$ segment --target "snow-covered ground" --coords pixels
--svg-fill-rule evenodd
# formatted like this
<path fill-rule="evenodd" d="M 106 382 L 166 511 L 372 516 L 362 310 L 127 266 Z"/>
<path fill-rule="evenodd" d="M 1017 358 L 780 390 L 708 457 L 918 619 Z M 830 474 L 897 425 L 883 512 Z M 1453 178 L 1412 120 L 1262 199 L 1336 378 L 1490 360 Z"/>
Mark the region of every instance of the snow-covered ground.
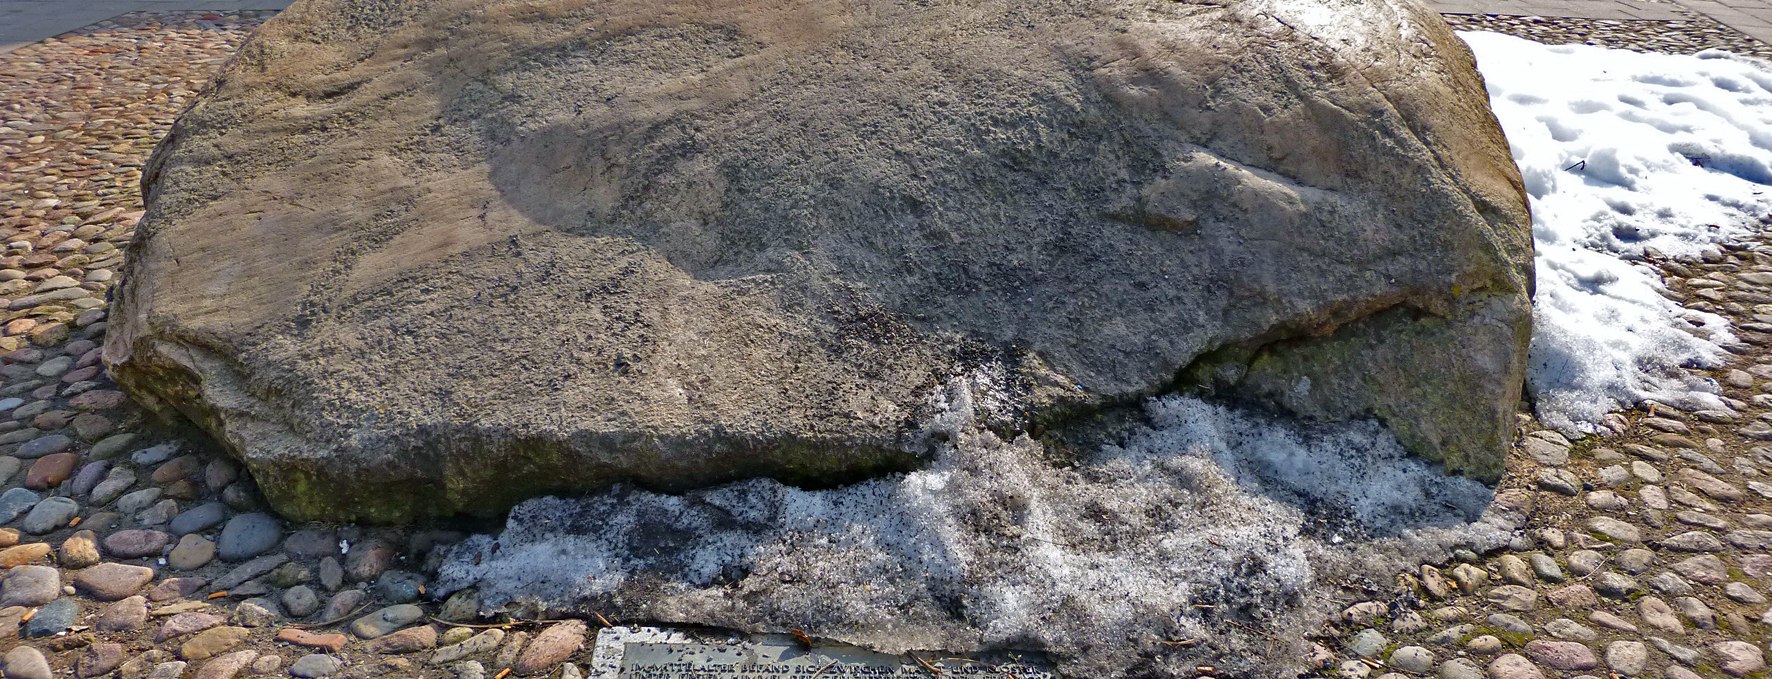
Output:
<path fill-rule="evenodd" d="M 1571 434 L 1593 431 L 1605 414 L 1651 399 L 1686 408 L 1719 408 L 1714 385 L 1686 374 L 1679 366 L 1714 366 L 1722 354 L 1718 346 L 1733 339 L 1719 316 L 1684 309 L 1658 294 L 1660 275 L 1638 260 L 1649 248 L 1671 257 L 1697 257 L 1720 242 L 1742 236 L 1752 222 L 1772 211 L 1772 75 L 1766 63 L 1714 52 L 1691 56 L 1649 54 L 1587 46 L 1549 46 L 1495 33 L 1461 33 L 1475 53 L 1496 114 L 1508 137 L 1530 194 L 1537 254 L 1536 324 L 1528 384 L 1542 422 Z"/>

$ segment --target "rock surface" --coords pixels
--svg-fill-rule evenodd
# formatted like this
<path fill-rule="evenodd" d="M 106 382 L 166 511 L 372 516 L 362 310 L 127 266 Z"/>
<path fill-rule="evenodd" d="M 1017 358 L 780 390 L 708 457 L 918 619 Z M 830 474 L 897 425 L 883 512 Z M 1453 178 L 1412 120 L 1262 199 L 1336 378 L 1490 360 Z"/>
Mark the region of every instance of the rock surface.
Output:
<path fill-rule="evenodd" d="M 188 416 L 234 450 L 285 517 L 395 520 L 426 513 L 494 513 L 525 497 L 628 480 L 677 489 L 760 475 L 824 485 L 921 464 L 936 391 L 965 384 L 993 428 L 1021 431 L 1182 384 L 1263 401 L 1320 420 L 1377 415 L 1415 452 L 1487 481 L 1500 477 L 1527 351 L 1531 249 L 1522 184 L 1464 46 L 1424 7 L 1394 0 L 1346 3 L 1327 15 L 1298 0 L 1187 5 L 1108 0 L 972 1 L 938 11 L 909 1 L 670 4 L 604 0 L 464 4 L 327 0 L 300 3 L 265 27 L 159 148 L 145 172 L 149 209 L 130 248 L 103 354 L 116 380 L 147 407 Z"/>
<path fill-rule="evenodd" d="M 1737 430 L 1759 431 L 1772 399 L 1772 323 L 1764 322 L 1772 301 L 1772 243 L 1762 239 L 1700 262 L 1661 261 L 1671 292 L 1692 308 L 1727 314 L 1745 343 L 1725 370 L 1693 372 L 1722 384 L 1734 410 L 1681 413 L 1663 407 L 1624 415 L 1637 425 L 1577 446 L 1559 471 L 1571 475 L 1570 492 L 1536 492 L 1532 523 L 1501 554 L 1482 549 L 1375 576 L 1360 618 L 1334 622 L 1332 639 L 1317 624 L 1263 627 L 1250 634 L 1262 643 L 1322 643 L 1327 657 L 1321 675 L 1350 660 L 1364 677 L 1385 677 L 1411 645 L 1431 649 L 1437 668 L 1410 676 L 1481 679 L 1492 662 L 1500 677 L 1721 677 L 1756 666 L 1755 652 L 1723 641 L 1736 639 L 1763 650 L 1771 555 L 1739 546 L 1760 539 L 1734 530 L 1772 530 L 1772 450 Z M 141 526 L 114 513 L 113 499 L 132 490 L 159 485 L 185 509 L 213 500 L 223 485 L 230 502 L 206 536 L 236 513 L 263 510 L 224 475 L 206 479 L 207 491 L 187 500 L 188 482 L 154 480 L 155 467 L 182 454 L 214 452 L 156 436 L 102 374 L 46 385 L 34 368 L 57 356 L 80 357 L 73 374 L 96 365 L 93 339 L 102 339 L 105 291 L 134 223 L 140 166 L 150 146 L 264 15 L 202 12 L 134 14 L 0 55 L 0 103 L 0 210 L 13 226 L 0 259 L 0 289 L 54 275 L 86 281 L 89 298 L 45 302 L 4 327 L 71 322 L 80 330 L 62 347 L 32 346 L 23 334 L 0 334 L 0 349 L 32 348 L 0 358 L 1 397 L 0 424 L 18 427 L 0 440 L 15 446 L 59 431 L 36 417 L 98 402 L 120 431 L 94 444 L 82 436 L 68 448 L 112 465 L 95 486 L 76 477 L 52 492 L 80 500 L 83 521 L 44 536 L 22 534 L 16 521 L 39 497 L 21 487 L 24 469 L 13 456 L 0 456 L 0 475 L 24 502 L 0 531 L 0 561 L 7 567 L 34 563 L 62 567 L 64 581 L 74 576 L 52 548 L 84 529 L 106 538 Z M 252 677 L 287 677 L 290 663 L 313 651 L 351 660 L 335 677 L 494 677 L 537 641 L 518 631 L 506 645 L 502 629 L 450 628 L 435 651 L 405 657 L 369 655 L 370 642 L 332 633 L 312 649 L 275 640 L 279 627 L 256 628 L 240 648 L 188 666 L 173 660 L 185 637 L 156 641 L 156 633 L 174 611 L 228 614 L 245 596 L 208 599 L 208 583 L 239 565 L 217 561 L 111 605 L 65 594 L 21 625 L 25 607 L 0 608 L 0 640 L 47 654 L 38 676 L 66 677 L 83 666 L 88 624 L 104 644 L 119 641 L 132 656 L 113 676 L 218 679 L 208 673 L 234 655 L 257 652 Z M 364 526 L 292 524 L 282 551 L 317 575 L 339 608 L 298 624 L 343 617 L 349 621 L 390 603 L 376 600 L 378 587 L 338 590 L 347 582 L 376 582 L 383 571 L 422 568 L 397 558 L 433 542 Z M 1702 19 L 1668 22 L 1448 15 L 1448 19 L 1558 42 L 1620 44 L 1637 49 L 1691 52 L 1717 47 L 1772 56 L 1772 48 Z M 1603 599 L 1589 586 L 1609 569 L 1629 574 L 1680 623 L 1695 596 L 1715 612 L 1715 628 L 1665 632 L 1647 623 L 1636 599 Z M 1521 582 L 1508 554 L 1528 560 L 1539 579 L 1537 610 L 1491 619 L 1487 590 Z M 1585 642 L 1605 665 L 1581 672 L 1562 672 L 1524 656 L 1523 645 L 1537 639 Z M 1654 558 L 1645 562 L 1590 529 L 1595 514 L 1609 514 L 1636 526 Z M 1388 668 L 1375 669 L 1343 652 L 1343 643 L 1370 627 L 1396 646 Z M 1195 646 L 1163 645 L 1165 654 L 1184 648 L 1179 676 L 1199 676 L 1195 666 L 1225 659 L 1214 645 L 1238 634 L 1225 626 Z M 441 619 L 478 624 L 476 596 L 464 590 L 441 607 L 426 599 L 427 613 Z M 1709 554 L 1662 551 L 1665 540 L 1699 529 L 1715 532 L 1724 548 Z M 1442 575 L 1459 565 L 1491 573 L 1472 592 L 1457 591 Z M 1529 487 L 1541 470 L 1524 450 L 1504 487 Z M 243 569 L 230 587 L 264 587 L 250 580 L 281 569 L 274 559 Z M 536 676 L 576 678 L 570 667 L 593 660 L 588 642 L 569 662 Z M 71 232 L 90 243 L 87 255 L 47 254 Z M 1563 637 L 1567 617 L 1593 629 L 1598 639 Z M 1737 488 L 1738 494 L 1682 471 L 1690 467 Z M 346 556 L 363 554 L 348 581 L 339 566 Z M 1623 509 L 1591 500 L 1610 493 L 1629 502 Z M 1688 582 L 1681 592 L 1661 591 L 1675 573 Z M 1649 435 L 1668 441 L 1666 449 L 1642 444 Z M 1713 500 L 1709 492 L 1741 498 L 1732 504 Z M 385 661 L 411 659 L 423 668 Z M 1653 432 L 1679 433 L 1683 442 Z"/>

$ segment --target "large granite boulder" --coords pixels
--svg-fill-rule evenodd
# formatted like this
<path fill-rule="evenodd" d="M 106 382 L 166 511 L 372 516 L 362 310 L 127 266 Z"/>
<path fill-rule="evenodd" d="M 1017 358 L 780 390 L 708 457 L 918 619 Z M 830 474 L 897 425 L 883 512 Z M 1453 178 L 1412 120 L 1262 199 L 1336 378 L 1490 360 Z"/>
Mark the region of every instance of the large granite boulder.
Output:
<path fill-rule="evenodd" d="M 958 0 L 729 0 L 301 0 L 262 28 L 155 152 L 144 179 L 148 204 L 118 297 L 104 356 L 120 384 L 152 408 L 188 416 L 243 459 L 274 506 L 290 517 L 395 520 L 418 514 L 496 512 L 524 497 L 627 480 L 671 490 L 760 475 L 824 486 L 921 464 L 945 385 L 965 384 L 990 428 L 1039 430 L 1179 387 L 1256 401 L 1317 420 L 1377 416 L 1413 451 L 1478 479 L 1498 478 L 1520 388 L 1530 322 L 1531 245 L 1523 187 L 1467 49 L 1432 12 L 1408 0 Z"/>

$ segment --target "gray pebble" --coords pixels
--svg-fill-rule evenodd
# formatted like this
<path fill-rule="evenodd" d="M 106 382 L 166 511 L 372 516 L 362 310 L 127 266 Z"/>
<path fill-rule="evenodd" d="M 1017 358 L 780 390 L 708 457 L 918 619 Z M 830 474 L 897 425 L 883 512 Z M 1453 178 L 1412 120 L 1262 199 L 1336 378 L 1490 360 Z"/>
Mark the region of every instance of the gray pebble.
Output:
<path fill-rule="evenodd" d="M 111 459 L 121 453 L 136 437 L 131 433 L 122 433 L 107 437 L 92 446 L 89 452 L 91 458 L 105 460 Z"/>
<path fill-rule="evenodd" d="M 1541 487 L 1552 492 L 1571 497 L 1578 495 L 1581 491 L 1582 485 L 1579 479 L 1566 470 L 1558 468 L 1546 468 L 1540 470 L 1538 482 Z"/>
<path fill-rule="evenodd" d="M 226 519 L 227 513 L 226 506 L 218 502 L 209 502 L 187 510 L 179 514 L 171 520 L 169 528 L 174 535 L 182 536 L 207 530 L 222 523 Z"/>
<path fill-rule="evenodd" d="M 1636 548 L 1627 550 L 1618 555 L 1616 560 L 1620 568 L 1629 573 L 1636 574 L 1646 571 L 1654 561 L 1655 553 L 1645 549 Z"/>
<path fill-rule="evenodd" d="M 62 588 L 59 571 L 52 567 L 36 565 L 27 565 L 13 568 L 0 583 L 0 608 L 14 606 L 34 607 L 46 604 L 61 596 Z"/>
<path fill-rule="evenodd" d="M 328 602 L 324 615 L 327 620 L 344 617 L 356 611 L 363 603 L 367 596 L 362 590 L 351 589 L 336 593 Z"/>
<path fill-rule="evenodd" d="M 1583 549 L 1573 552 L 1568 557 L 1568 563 L 1571 571 L 1579 577 L 1584 577 L 1598 570 L 1605 562 L 1605 557 L 1598 552 Z"/>
<path fill-rule="evenodd" d="M 336 591 L 343 585 L 344 571 L 336 558 L 329 556 L 320 561 L 318 572 L 321 585 L 328 591 Z"/>
<path fill-rule="evenodd" d="M 147 508 L 158 500 L 163 490 L 156 487 L 151 487 L 128 493 L 117 499 L 115 507 L 118 512 L 125 514 L 135 514 Z"/>
<path fill-rule="evenodd" d="M 37 649 L 27 646 L 18 646 L 4 654 L 4 676 L 8 679 L 52 679 L 53 674 L 45 656 Z"/>
<path fill-rule="evenodd" d="M 467 588 L 451 594 L 442 607 L 438 617 L 443 620 L 457 622 L 469 622 L 478 618 L 481 600 L 476 589 L 472 588 Z"/>
<path fill-rule="evenodd" d="M 224 561 L 240 561 L 260 555 L 276 547 L 282 538 L 282 526 L 280 520 L 268 514 L 260 513 L 239 514 L 230 520 L 223 529 L 218 540 L 218 556 Z"/>
<path fill-rule="evenodd" d="M 84 496 L 91 492 L 105 477 L 110 468 L 110 462 L 100 460 L 88 463 L 79 470 L 70 482 L 68 487 L 70 494 L 77 496 Z M 0 476 L 0 478 L 5 478 L 11 475 Z"/>
<path fill-rule="evenodd" d="M 248 581 L 270 572 L 279 566 L 288 561 L 288 557 L 281 554 L 274 554 L 257 558 L 239 565 L 212 583 L 212 588 L 218 590 L 233 590 Z"/>
<path fill-rule="evenodd" d="M 1364 629 L 1354 635 L 1347 645 L 1349 652 L 1363 658 L 1369 658 L 1374 656 L 1386 646 L 1388 642 L 1383 634 L 1373 629 Z"/>
<path fill-rule="evenodd" d="M 179 511 L 178 503 L 171 499 L 163 499 L 151 507 L 136 514 L 134 520 L 140 524 L 146 526 L 156 526 L 168 523 Z"/>
<path fill-rule="evenodd" d="M 1434 654 L 1421 646 L 1405 646 L 1393 652 L 1390 657 L 1391 665 L 1406 672 L 1417 673 L 1425 673 L 1434 666 L 1435 660 Z"/>
<path fill-rule="evenodd" d="M 1550 635 L 1559 639 L 1569 639 L 1581 641 L 1592 641 L 1598 638 L 1597 632 L 1568 618 L 1558 618 L 1546 624 L 1545 629 Z"/>
<path fill-rule="evenodd" d="M 305 585 L 297 585 L 283 591 L 280 598 L 285 611 L 293 618 L 304 618 L 319 610 L 319 601 L 315 592 Z"/>
<path fill-rule="evenodd" d="M 19 524 L 23 531 L 35 535 L 46 534 L 65 526 L 78 514 L 80 507 L 76 501 L 63 497 L 50 497 L 36 504 Z"/>
<path fill-rule="evenodd" d="M 409 603 L 387 607 L 358 619 L 350 625 L 351 632 L 362 639 L 374 639 L 394 632 L 423 618 L 425 613 L 417 606 Z"/>
<path fill-rule="evenodd" d="M 0 445 L 20 443 L 33 439 L 42 434 L 40 430 L 28 427 L 0 434 Z M 17 412 L 13 413 L 16 417 Z"/>
<path fill-rule="evenodd" d="M 67 372 L 72 366 L 74 362 L 74 358 L 66 356 L 60 356 L 50 359 L 41 364 L 35 371 L 39 376 L 46 377 L 54 377 L 59 376 Z"/>
<path fill-rule="evenodd" d="M 239 511 L 254 511 L 262 506 L 261 499 L 254 484 L 248 479 L 244 479 L 226 487 L 222 493 L 222 499 L 229 507 Z"/>
<path fill-rule="evenodd" d="M 289 562 L 280 567 L 267 576 L 266 580 L 276 587 L 285 588 L 307 583 L 311 578 L 311 573 L 307 567 L 297 562 Z"/>
<path fill-rule="evenodd" d="M 13 455 L 19 458 L 32 459 L 66 451 L 71 447 L 73 442 L 70 437 L 59 434 L 53 434 L 28 441 L 20 445 Z"/>
<path fill-rule="evenodd" d="M 1566 576 L 1554 558 L 1542 553 L 1528 554 L 1528 560 L 1535 574 L 1538 578 L 1548 582 L 1562 582 Z"/>
<path fill-rule="evenodd" d="M 315 679 L 330 675 L 338 669 L 341 663 L 337 658 L 323 654 L 309 654 L 292 663 L 288 672 L 293 676 L 305 679 Z"/>
<path fill-rule="evenodd" d="M 188 571 L 200 568 L 213 560 L 215 553 L 215 545 L 209 540 L 199 535 L 189 534 L 181 538 L 175 547 L 167 556 L 169 565 L 174 569 Z"/>
<path fill-rule="evenodd" d="M 230 618 L 230 623 L 244 627 L 264 627 L 275 623 L 280 617 L 276 610 L 276 605 L 267 599 L 253 598 L 241 602 L 237 605 Z"/>
<path fill-rule="evenodd" d="M 382 600 L 391 603 L 410 603 L 419 600 L 425 579 L 420 575 L 404 571 L 391 570 L 384 573 L 378 580 L 376 584 L 376 591 Z"/>
<path fill-rule="evenodd" d="M 21 629 L 20 636 L 30 638 L 53 636 L 74 627 L 79 615 L 79 604 L 72 598 L 61 598 L 37 609 L 37 613 Z"/>
<path fill-rule="evenodd" d="M 89 500 L 94 506 L 103 506 L 116 499 L 129 489 L 136 481 L 135 473 L 128 467 L 118 467 L 112 469 L 104 480 L 99 483 L 92 491 Z"/>
<path fill-rule="evenodd" d="M 1496 613 L 1488 616 L 1487 620 L 1492 627 L 1516 634 L 1528 634 L 1532 632 L 1531 625 L 1519 617 L 1507 614 Z"/>
<path fill-rule="evenodd" d="M 1678 596 L 1688 595 L 1693 592 L 1693 588 L 1686 580 L 1671 572 L 1662 572 L 1648 579 L 1649 586 L 1657 591 L 1667 595 Z"/>
<path fill-rule="evenodd" d="M 145 466 L 156 465 L 170 459 L 180 449 L 180 444 L 176 442 L 170 442 L 137 451 L 131 454 L 131 459 L 135 464 Z"/>
<path fill-rule="evenodd" d="M 12 488 L 0 494 L 0 523 L 9 523 L 36 504 L 40 498 L 38 494 L 25 488 Z"/>
<path fill-rule="evenodd" d="M 284 549 L 293 556 L 300 559 L 318 559 L 339 554 L 338 541 L 335 533 L 329 530 L 313 528 L 308 528 L 293 532 L 284 543 Z"/>
<path fill-rule="evenodd" d="M 1639 588 L 1637 582 L 1633 579 L 1615 572 L 1607 571 L 1594 577 L 1594 589 L 1604 596 L 1615 598 L 1623 598 Z"/>

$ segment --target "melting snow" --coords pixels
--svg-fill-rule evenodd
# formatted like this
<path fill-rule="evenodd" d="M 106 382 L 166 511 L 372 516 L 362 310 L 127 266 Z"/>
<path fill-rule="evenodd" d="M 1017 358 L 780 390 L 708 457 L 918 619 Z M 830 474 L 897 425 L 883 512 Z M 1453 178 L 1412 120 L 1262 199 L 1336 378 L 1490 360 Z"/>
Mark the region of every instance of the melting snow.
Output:
<path fill-rule="evenodd" d="M 1592 433 L 1605 414 L 1651 399 L 1686 408 L 1720 408 L 1716 386 L 1678 368 L 1718 366 L 1723 353 L 1719 346 L 1734 340 L 1721 316 L 1684 309 L 1660 295 L 1660 275 L 1639 260 L 1648 247 L 1672 257 L 1696 257 L 1748 232 L 1747 225 L 1772 211 L 1772 74 L 1765 62 L 1713 51 L 1691 56 L 1649 54 L 1587 46 L 1548 46 L 1493 32 L 1460 33 L 1475 53 L 1496 114 L 1508 138 L 1530 195 L 1537 249 L 1536 324 L 1528 384 L 1542 421 L 1569 434 Z"/>
<path fill-rule="evenodd" d="M 515 508 L 501 536 L 476 536 L 454 549 L 439 576 L 444 591 L 478 584 L 484 605 L 544 610 L 613 610 L 639 601 L 652 619 L 775 631 L 794 628 L 887 650 L 1008 648 L 1050 650 L 1076 677 L 1117 675 L 1138 658 L 1128 645 L 1149 647 L 1164 640 L 1207 639 L 1198 652 L 1255 666 L 1298 661 L 1301 649 L 1274 643 L 1225 621 L 1268 630 L 1298 626 L 1328 602 L 1317 582 L 1342 559 L 1384 564 L 1386 549 L 1443 550 L 1450 541 L 1503 542 L 1509 526 L 1487 523 L 1471 529 L 1493 495 L 1479 483 L 1445 475 L 1410 456 L 1376 423 L 1307 428 L 1187 398 L 1165 397 L 1147 403 L 1149 426 L 1068 466 L 1052 465 L 1030 439 L 1003 442 L 969 424 L 969 389 L 957 385 L 948 403 L 962 416 L 947 419 L 955 445 L 943 449 L 929 469 L 829 490 L 803 490 L 759 479 L 676 496 L 624 487 L 580 499 L 540 498 Z"/>

